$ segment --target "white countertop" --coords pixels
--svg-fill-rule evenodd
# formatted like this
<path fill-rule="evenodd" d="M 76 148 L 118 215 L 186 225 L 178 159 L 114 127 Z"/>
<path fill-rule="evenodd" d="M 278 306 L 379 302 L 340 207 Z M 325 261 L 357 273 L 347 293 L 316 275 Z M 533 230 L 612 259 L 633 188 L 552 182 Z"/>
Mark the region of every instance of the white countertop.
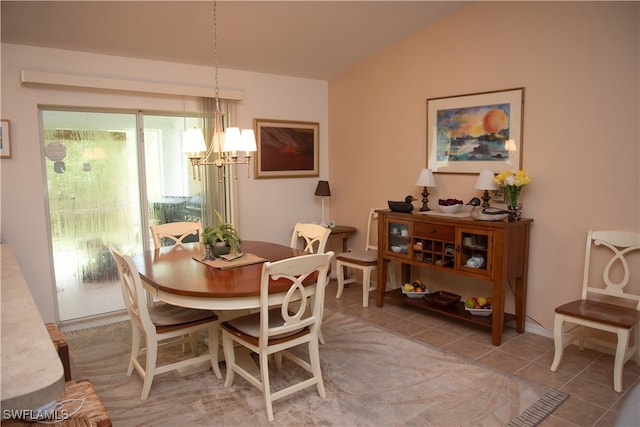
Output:
<path fill-rule="evenodd" d="M 64 371 L 60 360 L 14 255 L 10 247 L 5 244 L 0 245 L 1 271 L 0 293 L 1 303 L 1 384 L 0 393 L 2 410 L 35 410 L 54 401 L 65 391 Z"/>

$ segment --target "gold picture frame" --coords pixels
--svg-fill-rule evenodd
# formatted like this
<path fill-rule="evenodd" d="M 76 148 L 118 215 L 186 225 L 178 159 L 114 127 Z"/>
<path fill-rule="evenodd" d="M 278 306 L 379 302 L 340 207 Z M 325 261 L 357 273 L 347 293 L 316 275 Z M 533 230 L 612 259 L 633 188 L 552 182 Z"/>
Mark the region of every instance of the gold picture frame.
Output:
<path fill-rule="evenodd" d="M 254 131 L 256 136 L 257 150 L 254 162 L 254 175 L 255 179 L 274 178 L 319 177 L 319 122 L 292 121 L 265 119 L 254 119 Z"/>
<path fill-rule="evenodd" d="M 0 125 L 1 123 L 0 132 L 0 158 L 4 159 L 8 159 L 12 158 L 11 140 L 10 129 L 10 120 L 0 119 Z"/>

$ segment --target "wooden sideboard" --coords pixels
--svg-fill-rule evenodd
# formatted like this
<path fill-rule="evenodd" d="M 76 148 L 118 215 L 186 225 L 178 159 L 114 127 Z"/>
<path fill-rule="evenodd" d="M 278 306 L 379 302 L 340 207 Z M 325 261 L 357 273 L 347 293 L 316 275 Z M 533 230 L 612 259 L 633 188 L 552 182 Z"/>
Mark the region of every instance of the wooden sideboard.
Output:
<path fill-rule="evenodd" d="M 487 317 L 470 315 L 464 308 L 464 300 L 448 307 L 433 306 L 422 299 L 410 299 L 399 289 L 387 292 L 383 285 L 377 288 L 377 306 L 382 307 L 386 298 L 401 298 L 404 303 L 491 328 L 493 345 L 501 345 L 505 320 L 515 319 L 516 331 L 524 332 L 527 285 L 529 238 L 532 219 L 522 219 L 518 221 L 478 221 L 468 217 L 430 215 L 422 213 L 400 213 L 380 209 L 378 224 L 378 283 L 384 283 L 387 276 L 387 261 L 400 262 L 403 283 L 411 281 L 411 268 L 415 266 L 449 273 L 452 281 L 461 276 L 492 282 L 492 314 Z M 511 287 L 515 294 L 515 315 L 504 313 L 506 290 Z M 483 260 L 479 266 L 468 260 L 472 257 Z"/>

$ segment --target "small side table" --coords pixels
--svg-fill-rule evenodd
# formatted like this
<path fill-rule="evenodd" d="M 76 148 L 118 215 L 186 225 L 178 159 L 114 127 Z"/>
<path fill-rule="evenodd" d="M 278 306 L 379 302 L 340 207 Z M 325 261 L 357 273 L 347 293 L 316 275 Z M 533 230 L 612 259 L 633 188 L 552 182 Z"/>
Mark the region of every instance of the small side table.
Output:
<path fill-rule="evenodd" d="M 331 232 L 328 239 L 342 239 L 342 252 L 347 252 L 348 248 L 348 239 L 351 234 L 355 233 L 356 229 L 355 227 L 347 226 L 337 225 L 330 228 Z"/>
<path fill-rule="evenodd" d="M 347 252 L 348 248 L 348 239 L 350 235 L 356 232 L 356 227 L 337 225 L 333 227 L 330 227 L 331 231 L 329 235 L 329 239 L 342 239 L 342 252 Z M 344 267 L 344 277 L 347 277 L 347 269 L 348 268 Z M 335 273 L 331 273 L 331 277 L 332 279 Z"/>

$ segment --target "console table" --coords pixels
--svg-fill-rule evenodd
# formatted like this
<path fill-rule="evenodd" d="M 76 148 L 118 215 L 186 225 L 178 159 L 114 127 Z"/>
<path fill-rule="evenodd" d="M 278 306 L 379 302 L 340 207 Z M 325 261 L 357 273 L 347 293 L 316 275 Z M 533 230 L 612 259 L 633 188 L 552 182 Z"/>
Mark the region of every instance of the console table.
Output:
<path fill-rule="evenodd" d="M 377 288 L 377 306 L 382 307 L 386 297 L 400 299 L 407 304 L 488 327 L 492 330 L 492 344 L 501 345 L 505 319 L 515 319 L 516 331 L 524 333 L 530 229 L 533 219 L 522 219 L 518 221 L 477 221 L 470 217 L 429 215 L 424 213 L 400 213 L 387 210 L 379 210 L 378 239 L 380 243 L 378 253 L 378 283 L 385 283 L 388 261 L 395 261 L 401 264 L 402 283 L 410 281 L 412 267 L 426 268 L 450 273 L 452 281 L 461 275 L 492 282 L 492 314 L 487 317 L 473 316 L 464 309 L 464 300 L 448 307 L 441 307 L 429 304 L 424 299 L 408 299 L 399 288 L 387 293 L 384 286 Z M 515 315 L 504 313 L 505 292 L 511 282 L 515 295 Z M 480 266 L 468 260 L 473 257 L 485 260 Z"/>

